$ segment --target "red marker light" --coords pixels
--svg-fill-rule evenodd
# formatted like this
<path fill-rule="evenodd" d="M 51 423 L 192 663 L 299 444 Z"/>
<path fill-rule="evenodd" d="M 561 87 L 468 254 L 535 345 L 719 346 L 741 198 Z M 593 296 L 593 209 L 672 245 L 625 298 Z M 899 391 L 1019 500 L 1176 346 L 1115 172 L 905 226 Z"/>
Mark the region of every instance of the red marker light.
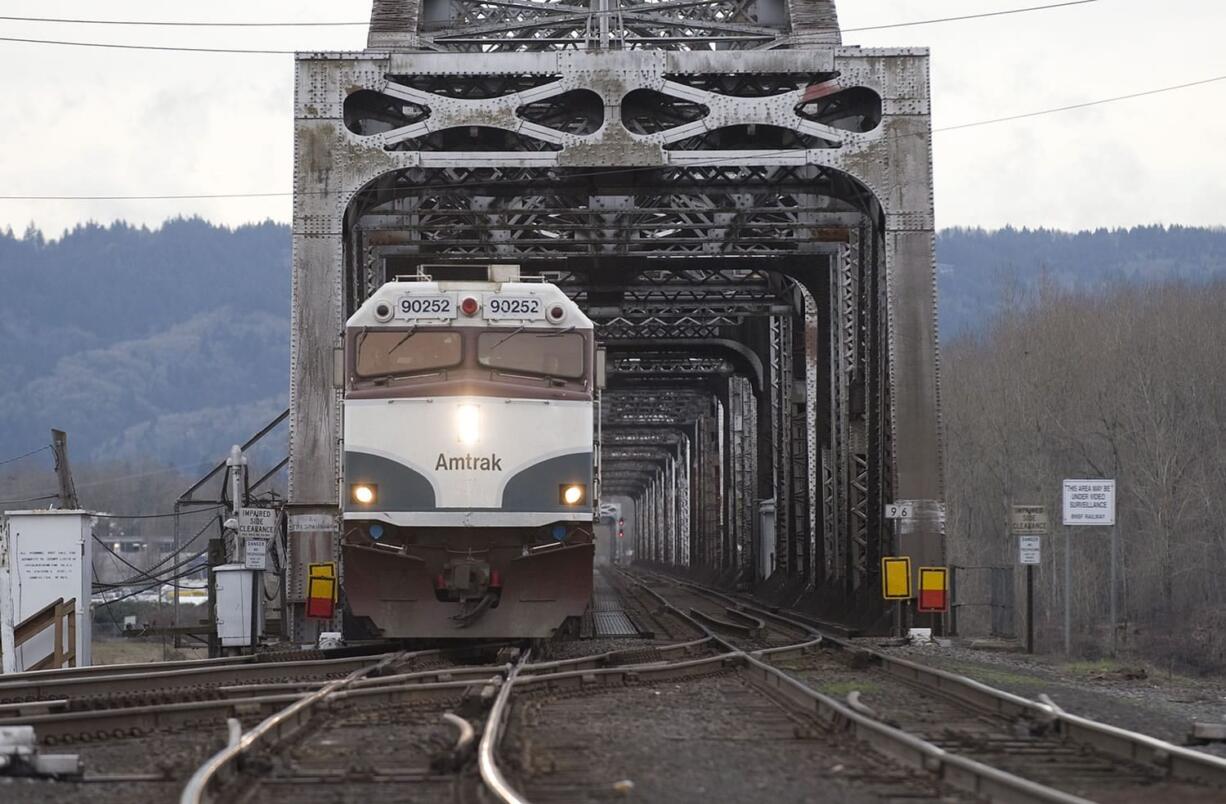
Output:
<path fill-rule="evenodd" d="M 475 297 L 467 297 L 462 300 L 460 306 L 461 312 L 465 315 L 470 317 L 476 314 L 479 308 L 479 303 Z"/>

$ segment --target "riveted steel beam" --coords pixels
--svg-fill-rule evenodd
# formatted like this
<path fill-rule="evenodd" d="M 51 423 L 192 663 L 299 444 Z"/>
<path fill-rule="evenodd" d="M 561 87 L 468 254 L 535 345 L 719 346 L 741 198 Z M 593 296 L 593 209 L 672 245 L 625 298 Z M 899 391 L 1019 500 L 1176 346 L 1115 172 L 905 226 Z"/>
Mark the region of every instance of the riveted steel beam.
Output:
<path fill-rule="evenodd" d="M 879 511 L 890 498 L 941 499 L 942 486 L 933 281 L 930 121 L 926 50 L 840 48 L 832 0 L 669 0 L 605 5 L 527 0 L 377 0 L 372 14 L 371 51 L 301 55 L 297 65 L 290 477 L 293 501 L 334 502 L 340 469 L 338 396 L 324 363 L 348 314 L 388 277 L 426 263 L 518 262 L 527 273 L 549 271 L 595 320 L 612 362 L 601 444 L 613 448 L 665 445 L 669 456 L 655 476 L 610 486 L 635 497 L 645 555 L 668 555 L 674 562 L 736 566 L 748 579 L 758 575 L 757 504 L 776 498 L 781 568 L 795 576 L 867 590 L 884 544 Z M 944 563 L 940 529 L 907 534 L 914 565 Z M 657 465 L 660 459 L 627 451 L 623 459 Z M 716 544 L 704 534 L 712 522 L 720 533 Z"/>

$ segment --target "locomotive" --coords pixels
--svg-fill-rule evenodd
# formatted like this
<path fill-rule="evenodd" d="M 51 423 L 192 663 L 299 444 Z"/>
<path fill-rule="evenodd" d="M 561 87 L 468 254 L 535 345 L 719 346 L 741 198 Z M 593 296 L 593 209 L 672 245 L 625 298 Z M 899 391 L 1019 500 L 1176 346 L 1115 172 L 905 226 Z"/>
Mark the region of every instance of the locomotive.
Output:
<path fill-rule="evenodd" d="M 583 615 L 592 595 L 596 354 L 592 322 L 555 284 L 521 281 L 517 266 L 489 266 L 484 281 L 436 280 L 424 273 L 384 283 L 347 321 L 344 338 L 345 379 L 343 405 L 342 562 L 347 638 L 545 638 Z"/>

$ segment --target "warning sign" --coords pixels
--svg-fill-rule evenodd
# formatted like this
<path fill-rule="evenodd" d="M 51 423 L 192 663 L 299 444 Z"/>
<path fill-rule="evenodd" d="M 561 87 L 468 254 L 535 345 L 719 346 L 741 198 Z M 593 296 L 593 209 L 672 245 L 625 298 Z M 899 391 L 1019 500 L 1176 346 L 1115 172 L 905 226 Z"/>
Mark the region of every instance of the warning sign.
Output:
<path fill-rule="evenodd" d="M 1018 536 L 1019 548 L 1019 562 L 1023 565 L 1036 565 L 1041 564 L 1041 536 Z"/>
<path fill-rule="evenodd" d="M 331 563 L 308 564 L 306 617 L 320 619 L 332 619 L 335 613 L 335 604 L 338 598 L 338 590 L 336 580 L 336 565 Z"/>
<path fill-rule="evenodd" d="M 1046 507 L 1041 505 L 1014 505 L 1011 507 L 1010 526 L 1011 532 L 1015 535 L 1047 535 L 1049 531 L 1049 522 Z"/>
<path fill-rule="evenodd" d="M 270 540 L 257 538 L 248 538 L 244 544 L 244 568 L 256 570 L 267 570 L 267 547 Z"/>
<path fill-rule="evenodd" d="M 1115 524 L 1116 481 L 1112 479 L 1065 479 L 1063 483 L 1063 524 L 1067 526 L 1110 526 Z"/>
<path fill-rule="evenodd" d="M 905 557 L 882 557 L 882 566 L 883 597 L 888 600 L 897 599 L 909 599 L 913 596 L 911 586 L 911 566 L 910 559 Z"/>
<path fill-rule="evenodd" d="M 257 538 L 270 539 L 274 538 L 277 522 L 277 510 L 262 508 L 239 508 L 239 536 L 243 538 Z"/>
<path fill-rule="evenodd" d="M 947 588 L 948 570 L 944 567 L 920 567 L 919 572 L 919 595 L 917 607 L 917 611 L 933 613 L 948 611 L 948 599 Z"/>

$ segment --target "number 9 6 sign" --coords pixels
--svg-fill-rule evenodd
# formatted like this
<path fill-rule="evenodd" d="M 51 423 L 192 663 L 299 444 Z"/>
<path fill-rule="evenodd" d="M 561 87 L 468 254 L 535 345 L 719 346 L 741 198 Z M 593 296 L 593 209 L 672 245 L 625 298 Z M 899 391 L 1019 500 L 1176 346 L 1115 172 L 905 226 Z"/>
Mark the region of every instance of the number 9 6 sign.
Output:
<path fill-rule="evenodd" d="M 912 504 L 908 502 L 889 503 L 885 507 L 885 518 L 890 520 L 911 518 L 914 514 L 914 508 Z"/>

